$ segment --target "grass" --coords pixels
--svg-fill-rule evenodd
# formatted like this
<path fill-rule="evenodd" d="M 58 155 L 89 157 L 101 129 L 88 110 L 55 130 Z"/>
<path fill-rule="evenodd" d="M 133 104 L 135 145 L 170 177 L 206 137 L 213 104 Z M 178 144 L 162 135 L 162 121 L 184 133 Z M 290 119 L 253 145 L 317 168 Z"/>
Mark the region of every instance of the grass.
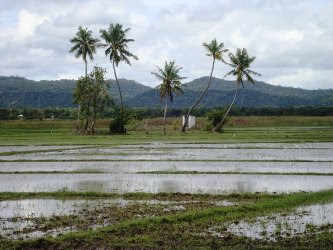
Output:
<path fill-rule="evenodd" d="M 210 228 L 217 228 L 224 223 L 237 221 L 246 218 L 254 218 L 264 214 L 281 213 L 287 213 L 300 206 L 316 203 L 333 202 L 333 190 L 328 190 L 314 193 L 299 193 L 280 195 L 274 197 L 270 197 L 246 204 L 228 207 L 212 207 L 201 209 L 196 209 L 180 213 L 126 220 L 106 227 L 95 230 L 87 230 L 65 234 L 54 238 L 48 237 L 36 240 L 24 240 L 12 241 L 4 240 L 0 241 L 0 245 L 4 248 L 37 249 L 59 249 L 78 248 L 82 249 L 101 248 L 191 248 L 210 248 L 233 247 L 237 248 L 246 246 L 252 248 L 258 248 L 262 246 L 278 248 L 288 247 L 315 248 L 323 248 L 330 249 L 333 238 L 332 233 L 329 232 L 319 233 L 315 235 L 307 235 L 290 240 L 281 239 L 276 242 L 269 242 L 258 240 L 252 240 L 242 237 L 233 236 L 227 233 L 225 238 L 219 238 L 209 234 L 207 230 Z"/>
<path fill-rule="evenodd" d="M 229 200 L 233 201 L 250 200 L 267 199 L 265 198 L 279 197 L 279 195 L 275 195 L 264 193 L 258 193 L 254 194 L 250 193 L 239 193 L 215 195 L 205 194 L 197 194 L 175 193 L 139 193 L 141 192 L 119 194 L 115 193 L 95 192 L 82 192 L 62 190 L 61 191 L 51 192 L 0 192 L 0 200 L 9 200 L 30 199 L 34 199 L 38 198 L 43 199 L 47 198 L 62 199 L 84 199 L 117 198 L 122 198 L 130 200 L 168 200 L 177 201 L 200 200 Z"/>
<path fill-rule="evenodd" d="M 185 134 L 180 133 L 177 125 L 175 128 L 169 126 L 167 135 L 164 135 L 162 131 L 158 126 L 152 128 L 131 130 L 125 135 L 109 135 L 105 134 L 105 120 L 98 121 L 98 125 L 99 131 L 104 132 L 96 135 L 78 135 L 73 133 L 72 127 L 75 121 L 2 121 L 0 124 L 0 145 L 101 145 L 108 145 L 141 144 L 158 141 L 162 142 L 187 143 L 236 143 L 259 142 L 333 142 L 333 117 L 244 117 L 235 119 L 247 120 L 250 124 L 236 123 L 230 123 L 230 126 L 225 128 L 224 133 L 214 133 L 205 131 L 199 128 L 196 130 L 190 130 Z M 286 119 L 299 121 L 296 123 L 286 122 Z M 277 121 L 269 124 L 270 119 Z M 257 119 L 258 123 L 254 123 Z"/>

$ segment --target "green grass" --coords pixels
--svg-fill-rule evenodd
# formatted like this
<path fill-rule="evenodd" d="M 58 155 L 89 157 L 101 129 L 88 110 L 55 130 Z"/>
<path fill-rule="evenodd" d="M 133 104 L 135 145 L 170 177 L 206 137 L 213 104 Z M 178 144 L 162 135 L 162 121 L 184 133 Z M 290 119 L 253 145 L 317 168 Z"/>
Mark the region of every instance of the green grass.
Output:
<path fill-rule="evenodd" d="M 307 126 L 269 126 L 265 123 L 258 123 L 258 127 L 243 126 L 226 127 L 224 133 L 214 133 L 201 130 L 189 130 L 185 135 L 177 130 L 170 128 L 167 135 L 163 135 L 162 130 L 154 128 L 149 130 L 148 134 L 144 131 L 130 131 L 125 135 L 109 135 L 105 134 L 89 135 L 79 135 L 75 134 L 69 125 L 73 121 L 59 121 L 9 122 L 0 122 L 0 145 L 109 145 L 140 144 L 152 142 L 195 143 L 236 143 L 259 142 L 333 142 L 333 117 L 326 117 L 329 123 L 318 123 L 314 121 L 320 118 L 313 118 L 313 123 L 306 121 Z M 282 125 L 284 120 L 280 118 L 280 122 Z M 301 121 L 303 118 L 296 118 Z M 310 119 L 306 116 L 305 120 Z"/>
<path fill-rule="evenodd" d="M 63 191 L 47 192 L 0 192 L 0 200 L 11 200 L 30 199 L 34 199 L 38 198 L 43 199 L 47 198 L 64 199 L 84 199 L 117 198 L 122 198 L 130 200 L 171 200 L 175 201 L 196 200 L 230 200 L 234 201 L 249 200 L 254 200 L 270 198 L 274 197 L 278 197 L 281 195 L 274 195 L 266 193 L 240 193 L 212 195 L 208 194 L 197 194 L 175 193 L 143 193 L 139 192 L 119 194 L 115 193 L 95 192 L 84 192 L 61 190 Z"/>
<path fill-rule="evenodd" d="M 330 249 L 333 238 L 332 233 L 326 232 L 314 235 L 307 235 L 290 240 L 279 239 L 277 242 L 269 242 L 257 240 L 252 240 L 242 237 L 233 236 L 227 234 L 225 238 L 218 238 L 206 233 L 209 227 L 217 228 L 227 222 L 234 222 L 244 219 L 249 219 L 264 215 L 275 213 L 287 213 L 300 206 L 317 203 L 325 203 L 333 201 L 333 190 L 330 190 L 313 193 L 299 193 L 280 195 L 245 204 L 228 207 L 214 207 L 203 209 L 193 210 L 175 214 L 158 216 L 151 216 L 139 219 L 132 219 L 120 222 L 110 226 L 95 230 L 88 230 L 64 234 L 54 238 L 48 237 L 36 240 L 25 240 L 12 241 L 4 240 L 0 241 L 3 248 L 58 249 L 78 248 L 82 249 L 101 248 L 138 248 L 208 248 L 231 247 L 237 248 L 247 246 L 247 247 L 256 248 L 264 246 L 269 248 L 274 247 L 279 248 L 283 247 L 320 248 Z"/>

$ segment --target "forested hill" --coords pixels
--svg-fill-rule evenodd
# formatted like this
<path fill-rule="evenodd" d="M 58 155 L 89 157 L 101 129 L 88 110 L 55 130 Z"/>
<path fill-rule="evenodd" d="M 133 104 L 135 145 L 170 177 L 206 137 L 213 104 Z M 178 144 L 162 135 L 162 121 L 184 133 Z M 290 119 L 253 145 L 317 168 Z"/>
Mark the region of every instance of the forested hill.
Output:
<path fill-rule="evenodd" d="M 72 107 L 76 106 L 72 102 L 72 92 L 75 85 L 75 80 L 39 81 L 30 80 L 20 77 L 0 77 L 0 107 L 31 107 L 35 108 L 58 107 Z M 245 82 L 245 88 L 240 89 L 236 105 L 241 106 L 254 106 L 258 107 L 269 106 L 275 106 L 279 107 L 288 106 L 333 106 L 333 89 L 317 90 L 309 90 L 271 85 L 263 82 L 256 82 L 255 86 Z M 157 90 L 153 88 L 143 85 L 131 80 L 124 79 L 120 79 L 121 86 L 125 103 L 130 106 L 137 107 L 153 107 L 162 105 Z M 231 102 L 236 86 L 235 82 L 222 80 L 217 78 L 213 78 L 210 88 L 200 105 L 206 107 L 212 107 L 225 105 Z M 201 77 L 183 85 L 184 94 L 180 96 L 175 97 L 172 107 L 189 107 L 205 87 L 209 77 Z M 111 95 L 117 103 L 118 100 L 118 91 L 114 81 L 112 81 L 110 91 Z"/>

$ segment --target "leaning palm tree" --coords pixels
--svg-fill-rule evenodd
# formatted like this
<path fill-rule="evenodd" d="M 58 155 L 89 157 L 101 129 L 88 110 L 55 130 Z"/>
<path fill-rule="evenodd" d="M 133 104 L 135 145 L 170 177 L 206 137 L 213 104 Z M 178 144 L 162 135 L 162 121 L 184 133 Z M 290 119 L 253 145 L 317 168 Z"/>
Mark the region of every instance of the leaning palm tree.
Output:
<path fill-rule="evenodd" d="M 170 61 L 172 62 L 165 62 L 164 69 L 161 68 L 157 66 L 157 72 L 151 72 L 151 75 L 152 74 L 162 81 L 163 82 L 159 85 L 157 87 L 159 91 L 161 99 L 164 99 L 165 104 L 164 111 L 164 134 L 166 134 L 166 118 L 168 103 L 168 98 L 170 101 L 170 103 L 172 103 L 174 98 L 173 93 L 178 94 L 183 93 L 182 89 L 181 88 L 181 81 L 186 78 L 179 75 L 179 72 L 182 68 L 176 65 L 175 66 L 175 61 Z"/>
<path fill-rule="evenodd" d="M 89 57 L 90 61 L 94 59 L 93 55 L 96 53 L 96 49 L 98 45 L 99 41 L 99 40 L 92 37 L 92 31 L 87 28 L 82 28 L 80 25 L 75 37 L 69 41 L 75 45 L 68 51 L 72 52 L 70 53 L 75 52 L 75 57 L 78 58 L 82 57 L 83 60 L 85 64 L 85 75 L 87 78 L 87 57 Z"/>
<path fill-rule="evenodd" d="M 121 24 L 116 23 L 115 25 L 111 23 L 107 30 L 102 29 L 100 30 L 101 36 L 105 43 L 100 45 L 101 46 L 106 48 L 105 53 L 106 56 L 109 56 L 109 58 L 112 63 L 113 70 L 115 78 L 118 88 L 120 98 L 121 108 L 123 111 L 123 101 L 120 87 L 117 76 L 115 67 L 118 67 L 119 62 L 123 61 L 129 65 L 131 65 L 129 58 L 135 58 L 133 59 L 138 60 L 137 56 L 128 51 L 128 43 L 135 41 L 132 39 L 127 39 L 126 35 L 130 28 L 124 30 Z"/>
<path fill-rule="evenodd" d="M 92 37 L 92 31 L 87 28 L 82 28 L 80 25 L 79 27 L 75 37 L 69 41 L 75 45 L 68 51 L 72 53 L 75 52 L 75 57 L 78 58 L 82 57 L 83 60 L 85 64 L 85 77 L 87 77 L 87 59 L 88 57 L 91 61 L 92 60 L 94 59 L 94 55 L 99 42 L 99 40 Z M 79 105 L 78 110 L 78 116 L 77 129 L 81 131 L 82 129 L 82 125 L 80 121 L 81 120 L 82 121 L 81 115 L 82 111 L 82 109 L 81 105 Z M 87 120 L 86 125 L 87 127 L 87 124 L 88 120 Z"/>
<path fill-rule="evenodd" d="M 217 131 L 219 131 L 234 103 L 236 99 L 240 85 L 241 83 L 244 89 L 244 85 L 243 81 L 244 77 L 245 77 L 247 81 L 253 84 L 255 83 L 255 80 L 250 76 L 253 75 L 261 76 L 262 75 L 249 69 L 251 65 L 255 59 L 255 57 L 250 57 L 247 52 L 248 51 L 244 48 L 242 49 L 238 48 L 235 55 L 229 52 L 229 56 L 231 63 L 229 64 L 233 69 L 225 75 L 225 77 L 231 75 L 235 76 L 236 78 L 236 83 L 237 85 L 235 93 L 232 101 L 230 105 L 219 124 L 217 124 L 215 128 L 212 130 Z"/>
<path fill-rule="evenodd" d="M 216 59 L 217 60 L 221 61 L 225 63 L 225 62 L 222 57 L 224 53 L 228 51 L 227 49 L 224 49 L 224 43 L 218 43 L 216 39 L 213 39 L 209 44 L 205 43 L 203 43 L 203 45 L 206 49 L 208 52 L 207 56 L 212 56 L 213 60 L 212 62 L 212 66 L 210 76 L 206 87 L 202 93 L 189 110 L 185 118 L 185 121 L 182 127 L 182 132 L 185 132 L 186 126 L 188 122 L 189 117 L 192 111 L 198 104 L 201 100 L 207 91 L 210 85 L 214 69 L 215 63 Z"/>

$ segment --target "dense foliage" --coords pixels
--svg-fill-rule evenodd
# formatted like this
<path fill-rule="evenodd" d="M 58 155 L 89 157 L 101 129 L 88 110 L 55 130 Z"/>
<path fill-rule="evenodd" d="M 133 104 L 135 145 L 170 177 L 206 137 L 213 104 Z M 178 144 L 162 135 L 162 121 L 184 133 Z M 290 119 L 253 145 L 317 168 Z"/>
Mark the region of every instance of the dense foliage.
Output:
<path fill-rule="evenodd" d="M 234 107 L 230 112 L 230 116 L 333 116 L 333 107 L 264 107 L 260 108 L 250 107 Z M 0 108 L 0 120 L 14 120 L 19 119 L 18 115 L 23 115 L 22 119 L 77 119 L 77 110 L 73 108 L 49 108 L 45 109 L 19 108 Z M 162 117 L 163 115 L 163 107 L 158 108 L 144 108 L 126 109 L 131 111 L 133 116 L 134 116 L 138 119 Z M 114 108 L 107 108 L 97 115 L 97 118 L 113 118 L 116 116 L 116 112 Z M 178 117 L 185 114 L 186 109 L 170 108 L 172 109 L 168 109 L 168 116 L 173 117 Z M 199 108 L 193 111 L 193 115 L 204 118 L 211 109 L 207 108 Z"/>
<path fill-rule="evenodd" d="M 0 77 L 0 108 L 59 108 L 74 107 L 72 94 L 75 84 L 75 80 L 39 81 L 28 80 L 21 77 Z M 281 107 L 294 106 L 333 106 L 333 89 L 317 90 L 309 90 L 271 85 L 263 82 L 256 82 L 254 86 L 244 81 L 245 89 L 240 89 L 239 94 L 235 102 L 236 106 L 258 107 L 271 106 Z M 127 106 L 136 107 L 153 107 L 162 106 L 159 96 L 159 91 L 131 80 L 119 79 L 124 100 Z M 199 105 L 202 107 L 213 107 L 224 106 L 230 104 L 232 100 L 236 85 L 234 81 L 227 81 L 216 78 L 213 78 L 209 89 Z M 202 77 L 185 84 L 183 87 L 184 94 L 175 99 L 170 108 L 182 108 L 189 107 L 194 99 L 200 94 L 204 86 L 207 81 L 207 77 Z M 110 88 L 110 94 L 115 103 L 119 103 L 119 99 L 118 90 L 115 81 L 111 81 Z"/>

